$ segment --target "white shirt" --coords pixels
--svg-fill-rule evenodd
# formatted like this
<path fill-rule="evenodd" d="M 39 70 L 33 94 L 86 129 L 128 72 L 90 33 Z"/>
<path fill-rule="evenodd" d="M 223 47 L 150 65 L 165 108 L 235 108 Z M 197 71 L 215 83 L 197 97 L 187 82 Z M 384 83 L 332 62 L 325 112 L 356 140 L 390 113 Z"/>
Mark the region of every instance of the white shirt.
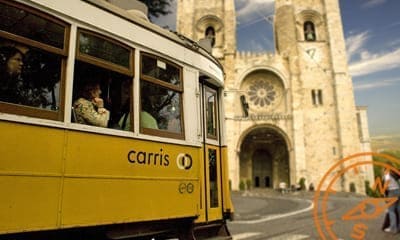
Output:
<path fill-rule="evenodd" d="M 394 190 L 399 189 L 399 184 L 397 182 L 390 173 L 386 173 L 384 176 L 384 182 L 389 181 L 388 188 L 388 190 Z"/>

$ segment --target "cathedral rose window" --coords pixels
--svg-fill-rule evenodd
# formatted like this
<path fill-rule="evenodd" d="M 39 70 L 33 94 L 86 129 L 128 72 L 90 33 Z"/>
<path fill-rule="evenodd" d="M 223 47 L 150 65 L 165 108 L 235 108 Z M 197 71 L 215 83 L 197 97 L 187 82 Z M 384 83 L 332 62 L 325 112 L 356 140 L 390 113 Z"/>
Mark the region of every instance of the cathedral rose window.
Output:
<path fill-rule="evenodd" d="M 273 85 L 269 82 L 268 81 L 258 80 L 259 81 L 255 81 L 252 85 L 250 85 L 248 94 L 250 99 L 250 100 L 254 105 L 263 107 L 266 105 L 270 105 L 275 101 L 276 97 L 276 92 Z"/>

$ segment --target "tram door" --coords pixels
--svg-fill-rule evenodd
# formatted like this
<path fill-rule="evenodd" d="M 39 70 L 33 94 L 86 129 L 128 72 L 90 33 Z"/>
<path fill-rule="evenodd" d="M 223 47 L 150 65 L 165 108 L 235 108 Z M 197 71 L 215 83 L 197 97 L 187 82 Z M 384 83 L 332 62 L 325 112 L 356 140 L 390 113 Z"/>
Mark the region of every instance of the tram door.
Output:
<path fill-rule="evenodd" d="M 207 221 L 211 221 L 222 218 L 221 170 L 221 157 L 219 125 L 219 97 L 217 89 L 207 85 L 202 85 L 203 104 L 203 116 L 204 122 L 203 126 L 204 146 L 205 186 L 206 215 Z"/>

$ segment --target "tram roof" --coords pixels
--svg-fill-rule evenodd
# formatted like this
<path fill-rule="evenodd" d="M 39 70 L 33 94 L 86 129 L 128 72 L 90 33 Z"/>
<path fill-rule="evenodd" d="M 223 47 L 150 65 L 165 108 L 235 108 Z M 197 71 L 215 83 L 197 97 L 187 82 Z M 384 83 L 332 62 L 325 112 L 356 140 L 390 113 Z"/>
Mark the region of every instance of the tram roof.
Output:
<path fill-rule="evenodd" d="M 209 79 L 219 85 L 224 85 L 224 71 L 220 62 L 196 42 L 178 33 L 163 28 L 144 19 L 143 18 L 104 0 L 71 0 L 67 1 L 29 0 L 17 0 L 23 2 L 25 1 L 35 3 L 64 15 L 78 20 L 82 22 L 114 33 L 127 40 L 135 42 L 140 39 L 133 40 L 130 37 L 133 31 L 138 31 L 137 35 L 146 34 L 147 36 L 153 35 L 153 39 L 142 40 L 137 43 L 154 51 L 170 56 L 179 61 L 197 68 L 201 69 L 201 75 L 208 73 L 217 79 Z M 125 27 L 126 31 L 116 30 L 113 28 L 124 28 L 116 25 L 115 19 L 122 19 L 120 23 Z M 174 43 L 189 51 L 176 52 L 176 48 Z M 158 48 L 162 39 L 166 39 L 165 46 Z M 108 15 L 100 14 L 102 12 L 115 17 L 108 20 L 104 18 Z M 129 23 L 137 27 L 132 29 L 127 29 Z M 88 13 L 93 9 L 98 9 L 98 12 Z M 195 58 L 190 52 L 194 54 L 199 54 L 199 58 Z M 146 31 L 152 34 L 147 35 Z M 90 6 L 95 8 L 88 8 Z"/>
<path fill-rule="evenodd" d="M 81 0 L 81 1 L 87 2 L 102 9 L 120 17 L 131 22 L 147 29 L 157 34 L 161 35 L 190 49 L 194 51 L 198 52 L 212 60 L 222 68 L 222 66 L 219 61 L 203 48 L 196 42 L 192 40 L 177 32 L 164 29 L 157 25 L 134 14 L 130 13 L 124 9 L 107 2 L 104 0 Z"/>

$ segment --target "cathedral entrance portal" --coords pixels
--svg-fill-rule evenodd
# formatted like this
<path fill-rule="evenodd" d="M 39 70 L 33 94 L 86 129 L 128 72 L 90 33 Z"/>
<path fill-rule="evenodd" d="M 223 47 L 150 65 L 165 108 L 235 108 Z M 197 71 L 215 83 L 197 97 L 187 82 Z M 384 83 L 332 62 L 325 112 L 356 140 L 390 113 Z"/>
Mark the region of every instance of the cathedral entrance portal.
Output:
<path fill-rule="evenodd" d="M 240 176 L 241 180 L 255 188 L 278 188 L 279 182 L 284 182 L 288 185 L 290 184 L 289 179 L 290 179 L 289 172 L 289 156 L 286 142 L 282 134 L 272 128 L 264 127 L 255 129 L 248 133 L 241 144 L 240 153 Z"/>
<path fill-rule="evenodd" d="M 263 149 L 258 149 L 253 153 L 252 160 L 252 172 L 254 184 L 252 185 L 255 187 L 272 187 L 273 171 L 272 158 L 267 150 Z"/>

